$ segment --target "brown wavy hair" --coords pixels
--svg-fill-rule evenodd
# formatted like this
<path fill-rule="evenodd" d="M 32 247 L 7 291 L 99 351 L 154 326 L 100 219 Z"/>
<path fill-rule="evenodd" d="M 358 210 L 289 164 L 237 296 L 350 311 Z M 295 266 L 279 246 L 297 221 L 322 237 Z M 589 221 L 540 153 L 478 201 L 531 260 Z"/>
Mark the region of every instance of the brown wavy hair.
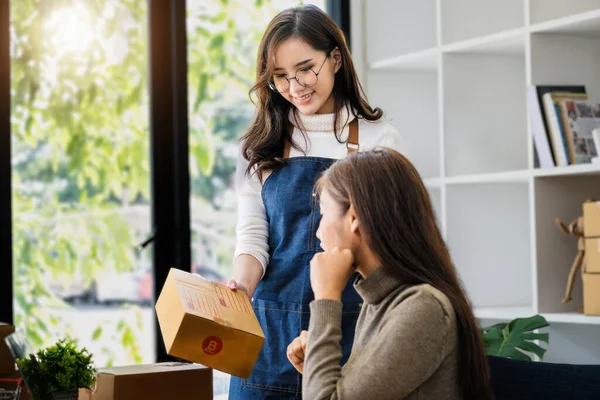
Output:
<path fill-rule="evenodd" d="M 482 336 L 469 301 L 456 272 L 446 245 L 438 228 L 429 195 L 418 172 L 409 160 L 393 149 L 379 148 L 370 151 L 357 153 L 337 162 L 324 173 L 317 183 L 316 189 L 319 194 L 324 190 L 346 210 L 353 204 L 361 227 L 361 232 L 370 248 L 378 257 L 384 268 L 408 285 L 428 284 L 436 288 L 448 297 L 455 311 L 458 330 L 458 381 L 464 399 L 483 400 L 493 399 L 490 380 L 490 374 Z"/>
<path fill-rule="evenodd" d="M 273 60 L 275 50 L 281 43 L 290 38 L 301 39 L 317 51 L 323 51 L 328 57 L 334 49 L 338 48 L 341 54 L 341 68 L 336 74 L 333 88 L 334 100 L 334 109 L 337 111 L 346 106 L 353 115 L 371 121 L 378 120 L 382 115 L 382 110 L 369 105 L 357 76 L 354 66 L 343 32 L 329 16 L 313 4 L 287 9 L 278 14 L 269 24 L 259 46 L 256 74 L 256 81 L 249 93 L 251 100 L 253 93 L 256 97 L 257 113 L 251 126 L 242 138 L 242 154 L 249 162 L 246 174 L 257 172 L 261 178 L 262 172 L 275 169 L 284 164 L 283 152 L 286 142 L 298 150 L 299 146 L 291 140 L 292 127 L 288 116 L 293 106 L 279 94 L 272 91 L 268 85 L 274 70 Z M 343 127 L 347 121 L 338 121 L 337 112 L 333 123 L 336 137 L 341 142 L 340 136 Z M 298 112 L 294 106 L 295 119 L 306 141 L 306 134 L 299 123 Z"/>

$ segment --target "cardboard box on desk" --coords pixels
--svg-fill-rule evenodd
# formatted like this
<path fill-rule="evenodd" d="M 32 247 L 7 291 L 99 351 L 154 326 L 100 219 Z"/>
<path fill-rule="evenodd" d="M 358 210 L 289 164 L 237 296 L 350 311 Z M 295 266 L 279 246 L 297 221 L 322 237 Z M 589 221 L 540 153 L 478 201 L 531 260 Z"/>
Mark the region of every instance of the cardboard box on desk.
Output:
<path fill-rule="evenodd" d="M 158 364 L 137 365 L 98 369 L 96 387 L 93 393 L 87 390 L 79 390 L 79 400 L 129 400 L 133 399 L 156 400 L 180 400 L 188 399 L 207 400 L 213 398 L 212 377 L 212 370 L 202 365 L 177 363 L 156 363 Z"/>
<path fill-rule="evenodd" d="M 15 362 L 4 339 L 11 334 L 15 332 L 15 326 L 4 323 L 0 323 L 0 375 L 11 374 L 15 372 Z"/>
<path fill-rule="evenodd" d="M 248 296 L 243 291 L 233 291 L 224 285 L 206 280 L 190 273 L 176 269 L 171 269 L 156 304 L 156 310 L 160 328 L 168 355 L 205 365 L 242 378 L 249 378 L 264 341 L 264 334 L 254 313 Z"/>
<path fill-rule="evenodd" d="M 600 315 L 600 202 L 594 201 L 584 202 L 583 208 L 585 251 L 585 257 L 583 275 L 584 314 L 589 315 Z"/>

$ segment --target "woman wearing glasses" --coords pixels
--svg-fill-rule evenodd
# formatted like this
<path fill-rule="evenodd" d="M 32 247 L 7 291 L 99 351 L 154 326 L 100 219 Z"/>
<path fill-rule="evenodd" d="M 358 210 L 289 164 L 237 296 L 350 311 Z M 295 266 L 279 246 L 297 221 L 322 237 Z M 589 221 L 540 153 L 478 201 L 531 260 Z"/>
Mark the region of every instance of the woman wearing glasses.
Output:
<path fill-rule="evenodd" d="M 310 260 L 321 248 L 316 233 L 320 219 L 319 204 L 312 191 L 316 180 L 334 161 L 354 152 L 380 146 L 386 146 L 402 151 L 402 140 L 398 132 L 382 119 L 382 111 L 369 105 L 362 91 L 343 33 L 329 16 L 313 5 L 284 10 L 271 21 L 259 46 L 256 82 L 251 91 L 256 97 L 257 112 L 251 127 L 242 138 L 242 150 L 237 165 L 236 186 L 238 201 L 237 242 L 231 288 L 246 291 L 253 300 L 254 309 L 265 334 L 265 342 L 249 379 L 243 380 L 232 376 L 229 399 L 284 399 L 301 398 L 302 377 L 287 360 L 286 350 L 289 343 L 308 327 L 310 312 L 309 304 L 314 298 L 309 278 Z M 342 363 L 346 362 L 351 350 L 356 322 L 362 301 L 349 280 L 342 297 L 343 315 Z"/>

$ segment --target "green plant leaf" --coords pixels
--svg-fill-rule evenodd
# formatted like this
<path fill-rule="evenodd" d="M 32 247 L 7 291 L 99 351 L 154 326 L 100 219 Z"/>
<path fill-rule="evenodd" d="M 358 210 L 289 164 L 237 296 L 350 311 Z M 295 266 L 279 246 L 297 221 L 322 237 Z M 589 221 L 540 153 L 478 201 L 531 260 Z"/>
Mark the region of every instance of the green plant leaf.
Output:
<path fill-rule="evenodd" d="M 196 98 L 194 102 L 193 109 L 194 112 L 198 112 L 198 110 L 202 102 L 208 98 L 208 89 L 209 77 L 207 73 L 202 73 L 199 78 L 198 83 L 197 94 Z"/>
<path fill-rule="evenodd" d="M 549 334 L 547 333 L 525 333 L 522 337 L 526 340 L 536 340 L 543 341 L 547 343 L 549 342 Z"/>
<path fill-rule="evenodd" d="M 549 337 L 548 333 L 536 333 L 532 331 L 550 326 L 542 315 L 536 315 L 528 318 L 518 318 L 508 323 L 501 323 L 482 329 L 483 339 L 487 354 L 495 356 L 506 357 L 521 360 L 532 360 L 530 354 L 534 354 L 542 359 L 547 349 L 538 345 L 535 341 L 540 341 L 549 344 Z"/>
<path fill-rule="evenodd" d="M 27 301 L 22 293 L 16 291 L 15 295 L 15 299 L 17 303 L 21 309 L 24 314 L 28 314 L 31 312 L 31 308 L 32 304 Z"/>
<path fill-rule="evenodd" d="M 518 318 L 510 322 L 511 329 L 510 327 L 510 331 L 523 331 L 521 332 L 531 331 L 550 326 L 546 320 L 542 315 L 536 315 L 528 318 Z"/>
<path fill-rule="evenodd" d="M 27 333 L 27 337 L 35 347 L 42 345 L 43 341 L 39 334 L 38 334 L 36 330 L 32 330 L 30 329 L 25 333 Z"/>
<path fill-rule="evenodd" d="M 508 349 L 500 356 L 517 360 L 527 361 L 530 361 L 531 359 L 529 356 L 520 351 L 516 349 Z"/>
<path fill-rule="evenodd" d="M 92 336 L 92 340 L 98 340 L 101 336 L 103 331 L 102 326 L 99 326 L 93 331 Z"/>

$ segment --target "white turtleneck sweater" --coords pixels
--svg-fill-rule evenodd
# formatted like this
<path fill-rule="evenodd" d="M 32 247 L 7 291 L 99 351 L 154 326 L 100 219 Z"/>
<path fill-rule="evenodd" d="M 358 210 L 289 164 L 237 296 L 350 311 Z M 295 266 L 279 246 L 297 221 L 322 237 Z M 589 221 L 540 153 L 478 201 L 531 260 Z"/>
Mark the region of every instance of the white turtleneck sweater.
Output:
<path fill-rule="evenodd" d="M 245 254 L 255 257 L 263 267 L 263 277 L 269 262 L 268 225 L 265 207 L 261 197 L 262 185 L 256 174 L 248 177 L 245 173 L 249 162 L 239 152 L 236 171 L 237 212 L 236 245 L 234 259 L 240 255 Z M 290 157 L 302 157 L 307 156 L 340 159 L 347 156 L 347 150 L 345 142 L 348 138 L 349 130 L 347 123 L 342 131 L 341 138 L 343 143 L 339 143 L 335 136 L 333 126 L 334 114 L 319 114 L 307 116 L 298 114 L 308 138 L 307 145 L 300 130 L 295 126 L 293 131 L 292 138 L 305 152 L 301 152 L 292 147 L 290 151 Z M 359 139 L 360 151 L 368 150 L 380 146 L 390 147 L 405 154 L 404 142 L 397 130 L 382 118 L 378 121 L 372 122 L 359 119 Z M 340 112 L 340 121 L 352 121 L 355 117 L 349 115 L 344 107 Z M 289 118 L 293 125 L 295 119 Z M 267 178 L 263 175 L 263 182 Z"/>

